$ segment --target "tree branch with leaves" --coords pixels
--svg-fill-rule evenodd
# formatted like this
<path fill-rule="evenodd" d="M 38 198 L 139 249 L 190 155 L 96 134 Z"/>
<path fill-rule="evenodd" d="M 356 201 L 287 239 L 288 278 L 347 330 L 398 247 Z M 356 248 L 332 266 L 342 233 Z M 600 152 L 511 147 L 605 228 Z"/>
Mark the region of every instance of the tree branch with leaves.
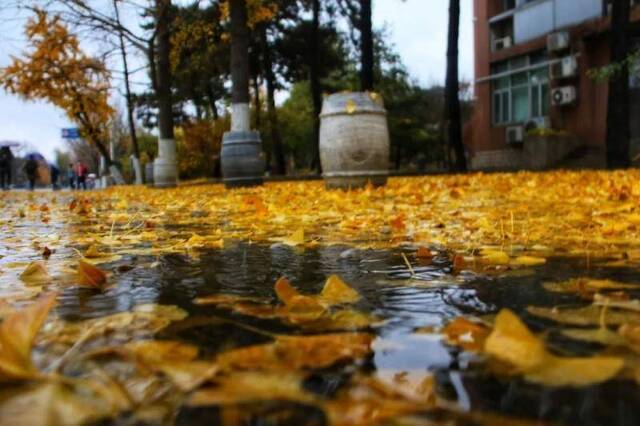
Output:
<path fill-rule="evenodd" d="M 78 39 L 62 22 L 59 16 L 50 17 L 45 11 L 35 10 L 35 16 L 29 19 L 25 27 L 25 35 L 27 39 L 27 50 L 19 57 L 14 57 L 12 63 L 0 72 L 0 85 L 8 92 L 19 96 L 27 100 L 44 100 L 63 110 L 69 119 L 79 127 L 81 136 L 96 147 L 104 157 L 109 167 L 114 165 L 107 148 L 109 138 L 109 125 L 114 112 L 108 101 L 111 88 L 110 74 L 102 60 L 87 55 L 82 49 Z"/>

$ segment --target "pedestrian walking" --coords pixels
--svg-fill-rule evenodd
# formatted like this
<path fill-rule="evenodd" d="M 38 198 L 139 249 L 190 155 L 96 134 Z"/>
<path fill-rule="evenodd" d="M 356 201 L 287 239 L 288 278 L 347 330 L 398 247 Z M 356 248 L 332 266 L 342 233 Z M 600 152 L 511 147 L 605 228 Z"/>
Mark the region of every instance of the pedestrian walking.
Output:
<path fill-rule="evenodd" d="M 83 191 L 87 189 L 87 184 L 86 179 L 87 181 L 88 170 L 86 166 L 81 162 L 77 162 L 76 165 L 76 170 L 75 170 L 77 178 L 77 189 L 80 189 L 82 187 Z"/>
<path fill-rule="evenodd" d="M 69 164 L 67 172 L 67 175 L 68 185 L 71 190 L 76 189 L 76 183 L 77 179 L 76 172 L 75 172 L 73 164 Z"/>
<path fill-rule="evenodd" d="M 13 154 L 8 146 L 3 146 L 0 150 L 0 187 L 5 191 L 10 189 L 11 181 L 11 174 L 13 159 Z"/>
<path fill-rule="evenodd" d="M 50 164 L 49 166 L 50 174 L 52 189 L 55 191 L 59 189 L 58 182 L 60 172 L 59 168 L 55 165 L 54 164 Z"/>
<path fill-rule="evenodd" d="M 29 188 L 32 192 L 35 188 L 35 185 L 37 177 L 38 167 L 39 165 L 35 155 L 29 155 L 25 163 L 24 168 L 29 184 Z"/>

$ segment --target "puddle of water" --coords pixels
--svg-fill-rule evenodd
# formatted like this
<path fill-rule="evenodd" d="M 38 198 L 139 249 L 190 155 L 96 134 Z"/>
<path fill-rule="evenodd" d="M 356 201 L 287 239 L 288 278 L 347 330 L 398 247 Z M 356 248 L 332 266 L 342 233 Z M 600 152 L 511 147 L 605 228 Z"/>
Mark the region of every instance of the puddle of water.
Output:
<path fill-rule="evenodd" d="M 578 277 L 578 272 L 586 272 L 580 260 L 551 259 L 532 274 L 481 276 L 470 273 L 452 275 L 450 263 L 444 255 L 437 256 L 431 264 L 413 266 L 413 275 L 406 266 L 399 250 L 356 250 L 341 246 L 301 250 L 278 245 L 269 246 L 238 243 L 224 249 L 200 252 L 198 257 L 176 254 L 157 257 L 145 256 L 125 256 L 107 268 L 115 271 L 119 265 L 134 265 L 133 269 L 116 273 L 113 278 L 116 284 L 101 293 L 87 289 L 67 288 L 61 293 L 57 313 L 66 320 L 90 319 L 128 310 L 139 304 L 152 303 L 177 305 L 189 311 L 190 317 L 162 332 L 162 337 L 177 338 L 199 346 L 206 357 L 228 349 L 266 342 L 269 338 L 240 326 L 244 324 L 271 332 L 300 332 L 274 321 L 260 320 L 193 304 L 193 298 L 215 294 L 270 297 L 276 303 L 273 285 L 278 278 L 285 276 L 304 293 L 319 293 L 327 276 L 337 273 L 363 296 L 355 308 L 379 316 L 385 322 L 373 330 L 377 337 L 374 344 L 375 353 L 366 367 L 387 382 L 401 372 L 435 373 L 437 388 L 441 397 L 456 401 L 463 411 L 489 411 L 512 416 L 564 424 L 640 424 L 640 389 L 635 384 L 617 381 L 584 389 L 550 389 L 525 383 L 520 379 L 496 378 L 480 368 L 474 357 L 446 345 L 438 337 L 411 334 L 416 328 L 441 325 L 450 319 L 465 314 L 483 316 L 505 307 L 515 310 L 535 331 L 546 328 L 550 323 L 530 317 L 524 309 L 529 305 L 547 306 L 584 303 L 575 296 L 549 293 L 540 285 L 546 281 L 557 281 Z M 275 402 L 264 407 L 263 423 L 259 414 L 255 424 L 271 424 L 265 419 L 282 409 L 290 413 L 291 424 L 325 424 L 324 415 L 316 409 L 295 404 Z M 345 371 L 335 369 L 314 374 L 305 385 L 317 394 L 332 395 L 345 380 Z M 179 414 L 177 424 L 210 424 L 216 409 L 191 409 Z M 607 268 L 589 270 L 591 276 L 631 282 L 639 276 L 635 271 Z M 583 355 L 594 350 L 591 346 L 564 339 L 551 340 L 567 354 Z M 234 322 L 219 321 L 215 318 L 230 319 Z"/>

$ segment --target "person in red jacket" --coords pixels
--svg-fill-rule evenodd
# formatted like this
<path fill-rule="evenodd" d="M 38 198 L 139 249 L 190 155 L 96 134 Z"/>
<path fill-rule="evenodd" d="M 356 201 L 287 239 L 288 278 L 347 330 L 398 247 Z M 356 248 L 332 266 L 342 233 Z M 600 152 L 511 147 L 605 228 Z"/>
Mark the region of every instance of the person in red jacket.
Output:
<path fill-rule="evenodd" d="M 78 162 L 77 161 L 75 170 L 76 174 L 77 184 L 76 186 L 79 190 L 82 186 L 82 189 L 86 190 L 87 186 L 86 181 L 88 173 L 88 169 L 82 162 Z"/>

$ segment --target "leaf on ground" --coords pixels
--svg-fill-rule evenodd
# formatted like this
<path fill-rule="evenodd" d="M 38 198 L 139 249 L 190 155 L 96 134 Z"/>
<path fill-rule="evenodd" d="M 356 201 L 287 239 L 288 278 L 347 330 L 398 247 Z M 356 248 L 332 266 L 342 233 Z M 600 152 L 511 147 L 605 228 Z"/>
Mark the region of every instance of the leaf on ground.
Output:
<path fill-rule="evenodd" d="M 485 346 L 485 352 L 497 359 L 514 367 L 516 371 L 523 374 L 526 380 L 548 386 L 566 386 L 579 387 L 591 385 L 606 381 L 617 375 L 624 366 L 623 358 L 609 357 L 571 358 L 558 357 L 547 352 L 542 340 L 535 336 L 515 314 L 507 309 L 502 309 L 496 318 L 494 330 L 487 339 Z"/>
<path fill-rule="evenodd" d="M 508 265 L 511 259 L 507 253 L 500 251 L 496 251 L 491 250 L 487 251 L 483 251 L 480 258 L 480 262 L 487 265 Z"/>
<path fill-rule="evenodd" d="M 341 425 L 370 425 L 385 424 L 399 418 L 400 416 L 427 410 L 435 405 L 435 401 L 419 402 L 409 400 L 390 386 L 374 378 L 356 376 L 348 387 L 340 391 L 335 399 L 326 401 L 323 406 L 330 420 L 330 424 Z M 431 386 L 428 381 L 426 387 Z"/>
<path fill-rule="evenodd" d="M 56 294 L 50 294 L 41 298 L 35 303 L 27 307 L 16 310 L 7 316 L 0 325 L 0 381 L 9 381 L 27 379 L 38 373 L 32 362 L 31 353 L 35 338 L 45 321 L 56 301 Z"/>
<path fill-rule="evenodd" d="M 185 319 L 189 315 L 183 310 L 173 305 L 162 305 L 147 304 L 136 306 L 132 312 L 125 312 L 88 320 L 72 322 L 58 321 L 52 323 L 44 330 L 40 340 L 46 343 L 52 343 L 72 345 L 82 338 L 86 340 L 102 337 L 109 337 L 111 343 L 120 340 L 125 342 L 144 337 L 150 336 L 165 328 L 173 322 Z"/>
<path fill-rule="evenodd" d="M 533 306 L 526 308 L 529 313 L 538 317 L 555 321 L 559 323 L 577 326 L 597 326 L 602 324 L 609 326 L 618 326 L 629 322 L 636 323 L 640 323 L 640 313 L 634 312 L 623 312 L 613 309 L 607 309 L 603 314 L 603 307 L 596 305 L 589 305 L 589 306 L 578 308 L 558 308 L 536 307 Z"/>
<path fill-rule="evenodd" d="M 371 351 L 372 335 L 367 333 L 340 333 L 312 336 L 278 336 L 275 342 L 266 344 L 251 346 L 230 351 L 220 354 L 217 361 L 221 366 L 234 369 L 253 370 L 294 370 L 327 368 L 339 362 L 361 359 L 369 355 Z"/>
<path fill-rule="evenodd" d="M 0 424 L 7 424 L 37 426 L 77 425 L 88 424 L 116 414 L 110 410 L 108 404 L 95 396 L 82 395 L 62 384 L 56 383 L 42 383 L 10 391 L 9 395 L 0 395 Z"/>
<path fill-rule="evenodd" d="M 217 384 L 197 391 L 188 399 L 187 404 L 193 406 L 213 406 L 250 403 L 260 401 L 286 400 L 307 403 L 314 402 L 316 398 L 302 388 L 303 376 L 289 372 L 280 372 L 276 373 L 264 372 L 237 372 L 230 376 L 220 378 L 216 380 Z"/>
<path fill-rule="evenodd" d="M 432 254 L 431 250 L 423 246 L 419 247 L 416 253 L 416 257 L 417 257 L 421 260 L 429 260 L 433 258 L 433 254 Z"/>
<path fill-rule="evenodd" d="M 546 259 L 545 258 L 529 256 L 520 256 L 511 261 L 511 264 L 517 266 L 537 266 L 542 265 L 546 263 Z"/>
<path fill-rule="evenodd" d="M 100 252 L 96 245 L 92 245 L 85 251 L 84 256 L 85 258 L 92 259 L 99 258 L 104 256 L 104 254 Z"/>
<path fill-rule="evenodd" d="M 232 307 L 237 304 L 242 303 L 254 303 L 258 304 L 266 302 L 266 299 L 257 297 L 225 294 L 218 294 L 214 295 L 206 296 L 194 299 L 194 303 L 198 305 L 214 305 L 225 308 Z"/>
<path fill-rule="evenodd" d="M 552 292 L 565 293 L 594 293 L 603 290 L 621 290 L 640 289 L 640 286 L 618 282 L 610 280 L 600 280 L 585 278 L 579 278 L 561 282 L 554 282 L 544 283 L 543 285 L 545 289 Z"/>
<path fill-rule="evenodd" d="M 604 382 L 613 378 L 621 371 L 624 365 L 624 359 L 613 357 L 569 358 L 564 358 L 549 356 L 545 363 L 538 368 L 526 373 L 525 378 L 531 382 L 538 383 L 548 386 L 552 386 L 561 387 L 565 386 L 578 387 L 584 387 Z"/>
<path fill-rule="evenodd" d="M 303 228 L 298 228 L 295 232 L 288 236 L 284 238 L 279 239 L 281 243 L 291 246 L 297 246 L 305 244 L 305 233 Z"/>
<path fill-rule="evenodd" d="M 471 321 L 463 317 L 459 317 L 448 323 L 441 331 L 445 335 L 447 343 L 461 347 L 465 350 L 473 352 L 481 352 L 484 347 L 485 342 L 491 331 L 488 327 L 483 324 Z"/>
<path fill-rule="evenodd" d="M 77 283 L 82 286 L 101 288 L 107 281 L 107 277 L 106 273 L 97 267 L 87 262 L 81 260 L 78 262 L 77 275 Z"/>
<path fill-rule="evenodd" d="M 561 334 L 567 337 L 577 340 L 588 342 L 597 343 L 609 346 L 622 346 L 626 344 L 626 340 L 619 334 L 606 328 L 600 327 L 601 328 L 585 329 L 581 328 L 575 329 L 562 329 Z"/>
<path fill-rule="evenodd" d="M 354 303 L 360 300 L 360 296 L 358 292 L 349 286 L 341 279 L 336 275 L 331 275 L 327 280 L 323 289 L 320 295 L 320 298 L 323 303 L 330 306 L 349 303 Z"/>
<path fill-rule="evenodd" d="M 512 311 L 503 308 L 496 317 L 494 328 L 490 335 L 487 337 L 484 348 L 484 352 L 494 357 L 515 367 L 521 372 L 529 370 L 543 363 L 547 354 L 543 342 L 534 335 L 531 332 Z"/>
<path fill-rule="evenodd" d="M 36 261 L 37 262 L 31 262 L 19 276 L 20 279 L 27 284 L 40 284 L 51 281 L 52 277 L 48 273 L 44 264 Z"/>
<path fill-rule="evenodd" d="M 219 370 L 219 366 L 210 362 L 204 361 L 172 361 L 170 362 L 162 362 L 155 365 L 156 369 L 164 374 L 172 383 L 176 387 L 183 392 L 189 392 L 199 387 L 204 383 L 208 381 L 217 374 Z"/>

